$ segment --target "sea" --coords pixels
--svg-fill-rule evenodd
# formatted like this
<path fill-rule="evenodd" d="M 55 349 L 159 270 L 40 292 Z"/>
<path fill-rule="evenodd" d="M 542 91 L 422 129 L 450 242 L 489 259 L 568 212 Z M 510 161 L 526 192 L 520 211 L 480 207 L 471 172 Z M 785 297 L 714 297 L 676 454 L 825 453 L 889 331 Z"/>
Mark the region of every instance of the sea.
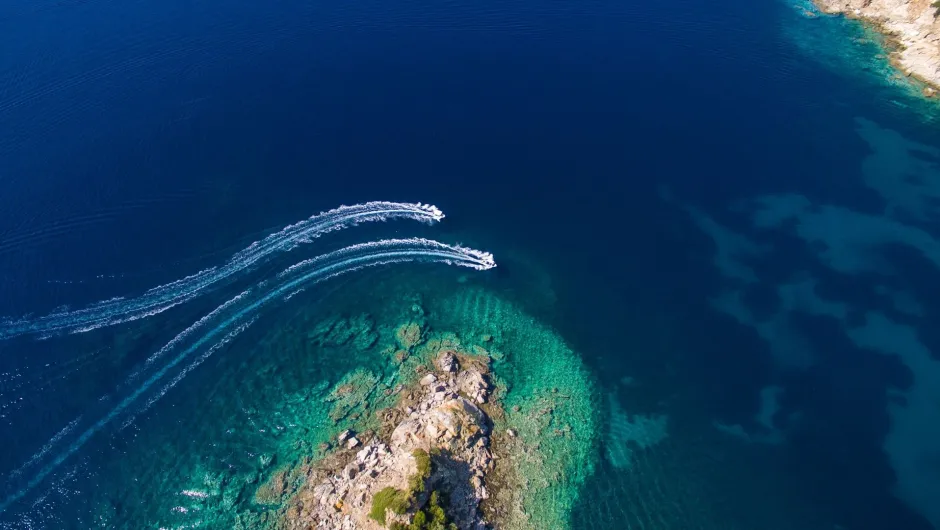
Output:
<path fill-rule="evenodd" d="M 357 373 L 391 378 L 385 340 L 395 326 L 418 315 L 426 330 L 500 343 L 510 401 L 547 386 L 570 388 L 584 406 L 571 412 L 557 490 L 533 491 L 532 528 L 671 530 L 927 530 L 940 528 L 940 107 L 890 66 L 882 38 L 859 22 L 821 13 L 805 0 L 635 2 L 624 0 L 329 1 L 323 0 L 6 0 L 0 14 L 0 530 L 262 528 L 256 487 L 336 434 L 324 400 L 332 386 Z M 375 334 L 376 343 L 323 345 L 314 330 L 340 321 Z"/>

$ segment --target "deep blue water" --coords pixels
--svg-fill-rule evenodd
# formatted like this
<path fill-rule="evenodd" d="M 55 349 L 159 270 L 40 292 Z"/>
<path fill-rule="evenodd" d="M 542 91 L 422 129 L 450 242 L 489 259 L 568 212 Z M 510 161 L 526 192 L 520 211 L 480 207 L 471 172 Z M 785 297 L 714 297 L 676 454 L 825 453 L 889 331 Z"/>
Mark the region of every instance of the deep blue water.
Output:
<path fill-rule="evenodd" d="M 535 283 L 525 262 L 538 263 L 557 295 L 556 307 L 544 314 L 582 356 L 605 392 L 618 397 L 631 414 L 669 413 L 674 430 L 659 462 L 669 480 L 688 482 L 661 490 L 676 497 L 676 519 L 660 518 L 653 528 L 777 528 L 929 529 L 928 514 L 898 491 L 899 475 L 885 449 L 893 408 L 917 380 L 940 383 L 897 356 L 851 339 L 873 311 L 911 329 L 937 363 L 938 264 L 931 261 L 940 175 L 937 170 L 940 136 L 930 119 L 938 110 L 886 81 L 879 68 L 854 57 L 830 62 L 860 30 L 837 19 L 806 19 L 786 0 L 657 3 L 600 1 L 391 3 L 262 2 L 12 1 L 0 10 L 0 315 L 44 314 L 65 303 L 74 307 L 164 283 L 215 264 L 265 233 L 337 205 L 379 200 L 431 202 L 448 214 L 433 236 L 493 251 L 500 263 L 492 280 L 506 290 Z M 77 415 L 108 406 L 96 401 L 154 349 L 213 304 L 176 309 L 128 352 L 112 334 L 39 341 L 27 336 L 0 343 L 0 435 L 9 451 L 0 458 L 0 474 L 9 475 Z M 898 207 L 889 216 L 924 235 L 915 245 L 898 236 L 857 236 L 853 220 L 840 216 L 824 237 L 800 237 L 798 217 L 769 232 L 750 221 L 755 197 L 785 193 L 803 194 L 818 212 L 830 204 L 877 218 L 888 211 L 886 193 L 865 185 L 864 160 L 876 150 L 859 134 L 858 116 L 920 144 L 893 164 L 921 159 L 899 182 L 919 182 L 924 208 Z M 813 279 L 817 296 L 846 305 L 844 317 L 826 316 L 801 301 L 767 335 L 715 308 L 720 293 L 738 289 L 756 321 L 769 321 L 785 306 L 779 287 Z M 604 510 L 587 501 L 572 514 L 576 526 L 639 528 L 609 495 L 625 472 L 602 467 L 585 488 L 585 499 L 603 498 Z M 698 212 L 771 252 L 731 252 L 756 278 L 729 277 L 715 259 L 721 247 L 691 212 Z M 745 442 L 714 427 L 715 422 L 758 434 L 761 389 L 784 388 L 774 422 L 785 442 Z M 851 273 L 826 261 L 825 249 L 870 237 L 876 241 L 864 256 L 877 269 Z M 37 391 L 16 378 L 53 377 L 57 366 L 105 344 L 103 353 Z M 774 357 L 773 347 L 795 337 L 815 362 L 795 368 Z M 46 483 L 0 515 L 2 527 L 21 526 Z M 917 483 L 924 492 L 940 491 L 940 453 L 917 455 L 932 481 Z M 915 316 L 897 309 L 879 286 L 914 297 L 921 309 Z M 69 508 L 39 505 L 64 512 L 50 526 L 82 527 Z M 725 453 L 697 450 L 714 439 L 726 444 Z M 794 36 L 820 34 L 810 50 Z M 10 477 L 5 496 L 27 479 Z M 70 496 L 89 495 L 79 478 Z M 395 223 L 385 233 L 414 233 Z M 620 381 L 636 378 L 640 391 Z M 208 371 L 187 384 L 212 378 Z"/>

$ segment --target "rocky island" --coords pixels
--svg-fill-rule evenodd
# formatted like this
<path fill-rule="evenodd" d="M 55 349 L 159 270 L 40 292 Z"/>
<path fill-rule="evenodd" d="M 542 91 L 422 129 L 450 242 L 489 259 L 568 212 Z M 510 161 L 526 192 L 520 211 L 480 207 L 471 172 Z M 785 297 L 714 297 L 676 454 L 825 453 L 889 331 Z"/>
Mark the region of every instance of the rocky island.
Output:
<path fill-rule="evenodd" d="M 305 440 L 298 459 L 275 466 L 255 487 L 250 503 L 254 508 L 238 514 L 235 529 L 307 530 L 322 529 L 458 530 L 563 528 L 579 483 L 588 472 L 594 422 L 588 412 L 590 389 L 577 365 L 567 366 L 569 355 L 557 356 L 559 344 L 532 324 L 522 335 L 552 358 L 555 363 L 534 362 L 530 370 L 563 368 L 522 387 L 503 378 L 494 366 L 516 370 L 527 366 L 526 356 L 516 356 L 516 362 L 508 365 L 502 348 L 512 343 L 498 333 L 480 332 L 459 338 L 455 333 L 431 331 L 421 305 L 414 304 L 410 320 L 393 328 L 382 328 L 366 316 L 330 319 L 315 325 L 307 337 L 321 348 L 378 349 L 393 369 L 382 375 L 361 367 L 340 378 L 313 407 L 326 406 L 333 429 L 327 438 Z"/>
<path fill-rule="evenodd" d="M 885 35 L 896 49 L 891 52 L 891 61 L 906 75 L 915 77 L 931 86 L 924 89 L 924 95 L 934 96 L 940 87 L 940 19 L 937 15 L 938 5 L 935 0 L 814 0 L 818 7 L 826 13 L 841 14 L 868 22 Z"/>
<path fill-rule="evenodd" d="M 346 429 L 336 439 L 337 449 L 326 458 L 310 468 L 307 485 L 291 499 L 282 527 L 290 529 L 326 528 L 335 529 L 376 528 L 411 529 L 484 529 L 486 525 L 478 509 L 480 502 L 488 498 L 487 477 L 495 468 L 491 446 L 492 423 L 486 407 L 491 389 L 488 379 L 488 361 L 482 358 L 459 357 L 455 351 L 447 350 L 439 355 L 434 368 L 427 370 L 415 386 L 397 388 L 400 398 L 397 406 L 383 410 L 380 431 L 359 434 Z"/>

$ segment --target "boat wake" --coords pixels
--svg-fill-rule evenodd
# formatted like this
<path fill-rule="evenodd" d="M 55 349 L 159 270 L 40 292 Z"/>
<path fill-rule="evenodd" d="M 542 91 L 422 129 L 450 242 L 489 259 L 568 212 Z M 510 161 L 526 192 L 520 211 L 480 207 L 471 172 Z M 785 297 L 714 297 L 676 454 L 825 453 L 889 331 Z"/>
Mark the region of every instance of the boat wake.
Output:
<path fill-rule="evenodd" d="M 32 477 L 7 491 L 0 505 L 0 514 L 45 480 L 98 433 L 113 423 L 120 422 L 119 428 L 125 427 L 162 397 L 191 371 L 249 327 L 258 319 L 263 309 L 284 301 L 316 283 L 364 268 L 406 262 L 440 263 L 487 271 L 496 265 L 490 253 L 422 238 L 389 239 L 358 244 L 300 262 L 233 297 L 188 327 L 147 359 L 142 368 L 128 378 L 118 396 L 105 400 L 97 414 L 87 414 L 61 431 L 9 479 L 27 475 Z M 267 244 L 262 241 L 239 254 L 246 256 L 261 256 L 299 242 L 298 237 L 284 236 L 275 250 L 255 250 Z"/>
<path fill-rule="evenodd" d="M 63 309 L 39 318 L 0 319 L 0 340 L 29 334 L 47 337 L 58 334 L 83 332 L 152 316 L 191 300 L 228 280 L 259 265 L 277 253 L 290 251 L 301 244 L 310 242 L 326 233 L 343 229 L 362 223 L 398 219 L 409 219 L 427 223 L 434 223 L 444 218 L 444 214 L 436 206 L 417 203 L 403 203 L 377 201 L 349 206 L 343 206 L 311 217 L 267 236 L 235 254 L 223 265 L 209 268 L 181 279 L 155 287 L 134 298 L 115 298 L 74 310 Z"/>

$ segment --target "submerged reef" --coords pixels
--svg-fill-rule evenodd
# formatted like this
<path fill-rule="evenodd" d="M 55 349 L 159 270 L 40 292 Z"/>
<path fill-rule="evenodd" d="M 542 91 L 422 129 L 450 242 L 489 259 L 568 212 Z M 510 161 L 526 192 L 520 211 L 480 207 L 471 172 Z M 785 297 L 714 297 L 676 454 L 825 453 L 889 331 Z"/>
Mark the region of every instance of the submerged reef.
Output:
<path fill-rule="evenodd" d="M 578 358 L 551 332 L 506 302 L 478 289 L 466 288 L 439 311 L 426 312 L 424 306 L 415 302 L 400 322 L 387 323 L 365 316 L 325 319 L 314 326 L 307 336 L 319 344 L 345 345 L 353 349 L 377 344 L 391 369 L 383 375 L 363 368 L 353 369 L 335 383 L 313 406 L 328 409 L 333 435 L 297 460 L 271 469 L 255 487 L 249 508 L 236 515 L 235 528 L 294 530 L 318 528 L 341 529 L 528 529 L 569 527 L 570 511 L 596 459 L 594 389 Z M 432 323 L 463 321 L 459 331 L 439 330 Z M 473 319 L 481 305 L 497 311 L 482 319 Z"/>

